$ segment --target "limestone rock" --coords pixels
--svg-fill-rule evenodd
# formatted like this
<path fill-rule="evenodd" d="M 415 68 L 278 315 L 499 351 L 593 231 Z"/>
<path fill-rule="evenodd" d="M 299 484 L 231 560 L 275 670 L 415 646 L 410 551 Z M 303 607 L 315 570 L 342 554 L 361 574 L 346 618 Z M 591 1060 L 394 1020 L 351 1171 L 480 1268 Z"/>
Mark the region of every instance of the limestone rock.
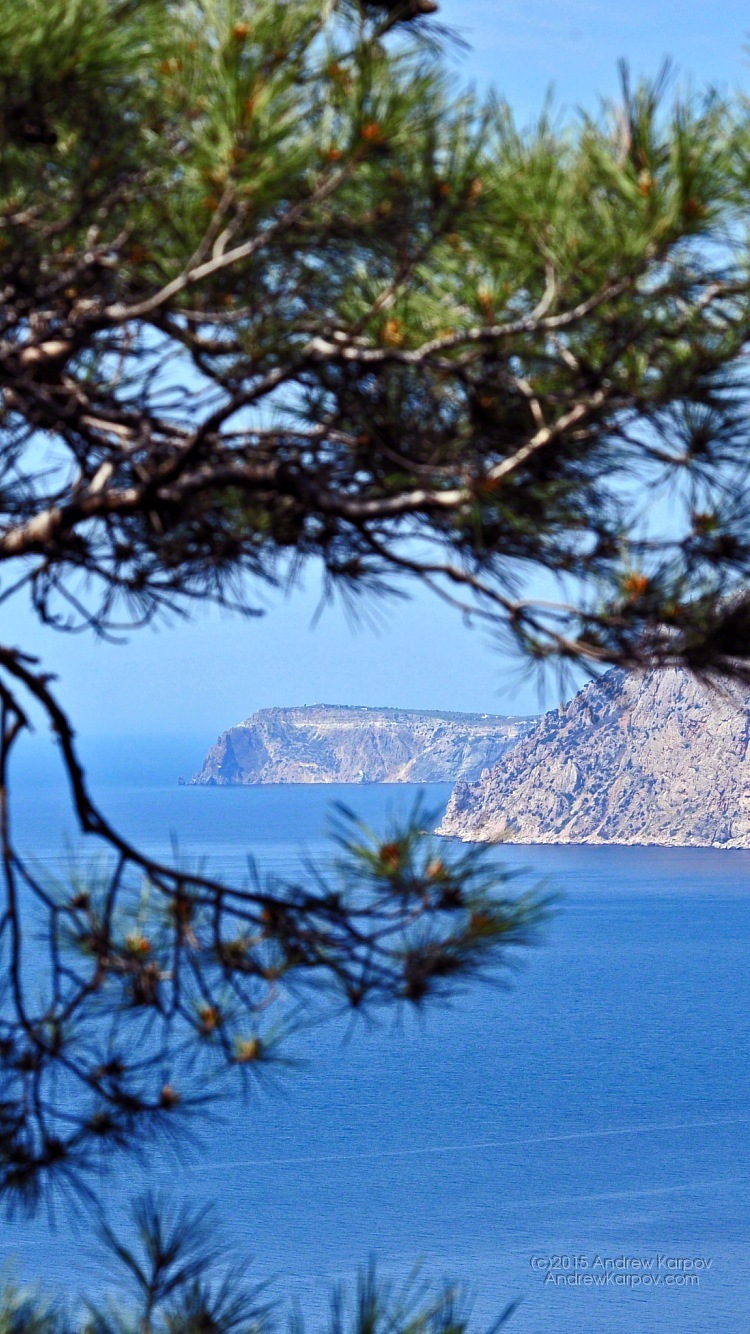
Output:
<path fill-rule="evenodd" d="M 439 832 L 473 842 L 501 838 L 516 843 L 651 844 L 669 846 L 750 847 L 750 690 L 735 683 L 711 687 L 679 669 L 632 674 L 615 670 L 581 690 L 568 705 L 544 715 L 478 782 L 457 784 Z"/>
<path fill-rule="evenodd" d="M 200 785 L 261 784 L 277 783 L 450 782 L 460 778 L 478 778 L 484 769 L 489 771 L 506 749 L 528 730 L 535 720 L 473 714 L 317 705 L 308 707 L 263 709 L 221 735 L 191 783 Z"/>

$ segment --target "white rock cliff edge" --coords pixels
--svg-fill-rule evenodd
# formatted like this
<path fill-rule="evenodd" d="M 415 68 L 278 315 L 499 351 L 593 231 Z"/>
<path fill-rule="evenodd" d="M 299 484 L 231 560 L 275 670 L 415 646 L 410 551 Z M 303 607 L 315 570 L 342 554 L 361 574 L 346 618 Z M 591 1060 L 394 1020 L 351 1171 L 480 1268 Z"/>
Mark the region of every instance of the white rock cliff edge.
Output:
<path fill-rule="evenodd" d="M 458 782 L 439 832 L 471 842 L 498 839 L 516 843 L 633 844 L 671 846 L 750 847 L 750 690 L 735 683 L 712 688 L 679 669 L 630 674 L 615 670 L 581 690 L 568 705 L 547 714 L 477 782 Z"/>
<path fill-rule="evenodd" d="M 191 782 L 197 785 L 235 785 L 291 783 L 349 783 L 366 782 L 403 783 L 453 782 L 460 778 L 473 778 L 492 765 L 536 720 L 443 712 L 316 705 L 307 707 L 263 709 L 221 735 Z"/>

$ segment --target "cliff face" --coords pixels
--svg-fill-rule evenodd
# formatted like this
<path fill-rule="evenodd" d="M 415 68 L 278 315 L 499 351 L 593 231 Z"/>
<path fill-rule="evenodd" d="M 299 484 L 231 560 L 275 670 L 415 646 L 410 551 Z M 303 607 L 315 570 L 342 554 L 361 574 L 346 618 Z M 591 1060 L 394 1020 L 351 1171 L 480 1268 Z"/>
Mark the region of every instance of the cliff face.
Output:
<path fill-rule="evenodd" d="M 515 843 L 653 844 L 734 847 L 750 847 L 750 691 L 734 684 L 711 690 L 680 669 L 629 675 L 616 670 L 580 691 L 567 706 L 547 714 L 479 782 L 457 784 L 439 832 L 472 841 L 502 838 Z"/>
<path fill-rule="evenodd" d="M 530 727 L 534 720 L 479 715 L 316 705 L 307 707 L 262 710 L 222 734 L 191 781 L 196 784 L 343 783 L 372 782 L 450 782 L 460 778 L 474 779 L 490 766 Z"/>

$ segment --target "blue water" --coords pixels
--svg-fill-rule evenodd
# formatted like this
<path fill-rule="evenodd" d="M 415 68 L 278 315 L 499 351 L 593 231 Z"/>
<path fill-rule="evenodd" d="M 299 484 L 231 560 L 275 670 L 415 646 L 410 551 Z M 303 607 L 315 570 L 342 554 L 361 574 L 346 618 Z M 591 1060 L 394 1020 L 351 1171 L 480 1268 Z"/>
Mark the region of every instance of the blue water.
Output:
<path fill-rule="evenodd" d="M 279 1090 L 267 1089 L 207 1127 L 202 1148 L 183 1169 L 149 1160 L 148 1175 L 195 1199 L 217 1198 L 228 1239 L 254 1256 L 257 1275 L 278 1274 L 280 1291 L 296 1293 L 307 1310 L 318 1312 L 333 1280 L 350 1274 L 375 1251 L 384 1272 L 402 1276 L 421 1258 L 426 1274 L 464 1279 L 474 1292 L 476 1317 L 486 1322 L 513 1297 L 523 1300 L 508 1328 L 521 1333 L 748 1331 L 750 1324 L 748 1189 L 750 1182 L 750 893 L 750 854 L 736 851 L 549 848 L 498 850 L 499 861 L 564 894 L 555 917 L 506 990 L 472 989 L 450 1009 L 382 1026 L 316 1030 L 303 1041 L 304 1063 Z M 92 773 L 110 815 L 151 849 L 167 850 L 173 832 L 184 855 L 206 856 L 215 871 L 236 869 L 249 850 L 266 866 L 287 871 L 297 864 L 297 849 L 320 854 L 328 804 L 341 795 L 376 826 L 390 809 L 412 804 L 415 790 L 395 787 L 349 788 L 192 789 L 172 785 L 178 748 L 134 767 L 138 753 L 116 745 L 92 751 Z M 43 1220 L 2 1225 L 2 1246 L 21 1274 L 62 1282 L 72 1290 L 100 1281 L 85 1221 L 60 1215 L 52 1232 Z M 584 1257 L 590 1273 L 621 1255 L 649 1260 L 661 1255 L 712 1261 L 693 1286 L 665 1282 L 647 1287 L 551 1284 L 530 1258 L 567 1257 Z M 66 822 L 62 790 L 30 763 L 21 786 L 18 818 L 21 841 L 43 859 L 59 854 Z M 104 1186 L 114 1215 L 142 1179 L 129 1166 Z M 436 808 L 446 803 L 448 787 L 427 790 Z"/>

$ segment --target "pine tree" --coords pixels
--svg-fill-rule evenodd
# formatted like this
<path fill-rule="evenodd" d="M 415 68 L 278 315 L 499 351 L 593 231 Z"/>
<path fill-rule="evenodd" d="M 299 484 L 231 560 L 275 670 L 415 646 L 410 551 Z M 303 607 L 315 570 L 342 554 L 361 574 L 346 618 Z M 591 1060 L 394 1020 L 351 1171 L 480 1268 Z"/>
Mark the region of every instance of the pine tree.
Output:
<path fill-rule="evenodd" d="M 5 0 L 0 17 L 0 545 L 4 598 L 27 596 L 45 624 L 103 634 L 206 599 L 251 612 L 259 585 L 281 585 L 306 563 L 322 568 L 330 590 L 352 599 L 386 598 L 397 582 L 425 583 L 537 663 L 684 664 L 701 673 L 748 671 L 746 350 L 750 316 L 745 220 L 750 186 L 747 108 L 714 96 L 669 100 L 665 82 L 623 86 L 619 103 L 564 129 L 548 117 L 522 132 L 501 100 L 460 91 L 448 69 L 432 0 Z M 33 1203 L 50 1177 L 76 1183 L 97 1146 L 128 1148 L 154 1126 L 173 1125 L 199 1095 L 200 1079 L 131 1059 L 147 1021 L 170 1052 L 189 1038 L 202 1062 L 248 1079 L 274 1057 L 271 997 L 281 977 L 313 1003 L 325 980 L 349 1006 L 422 1002 L 467 974 L 484 976 L 529 938 L 542 908 L 533 897 L 509 899 L 491 856 L 431 848 L 423 815 L 380 838 L 345 817 L 336 867 L 311 887 L 262 881 L 239 887 L 156 862 L 119 835 L 89 796 L 68 720 L 41 665 L 8 645 L 0 647 L 2 838 L 7 890 L 0 939 L 11 984 L 0 1009 L 0 1187 Z M 8 814 L 9 762 L 32 705 L 43 709 L 60 744 L 81 829 L 111 849 L 111 870 L 52 894 L 15 850 Z M 20 959 L 28 903 L 48 920 L 49 984 L 42 1004 L 25 994 Z M 660 488 L 672 498 L 670 523 L 646 521 Z M 562 590 L 555 602 L 528 593 L 540 573 Z"/>

